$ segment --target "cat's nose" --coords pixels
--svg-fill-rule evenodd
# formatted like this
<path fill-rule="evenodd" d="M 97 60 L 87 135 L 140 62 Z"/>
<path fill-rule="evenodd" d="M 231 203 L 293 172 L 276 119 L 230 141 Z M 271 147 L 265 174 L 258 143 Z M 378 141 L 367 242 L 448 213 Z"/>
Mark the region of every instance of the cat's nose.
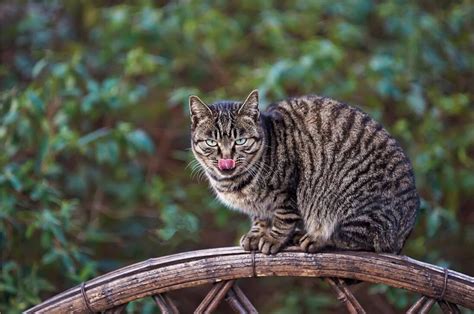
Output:
<path fill-rule="evenodd" d="M 230 170 L 235 168 L 235 161 L 232 159 L 220 159 L 218 162 L 218 168 L 221 170 Z"/>

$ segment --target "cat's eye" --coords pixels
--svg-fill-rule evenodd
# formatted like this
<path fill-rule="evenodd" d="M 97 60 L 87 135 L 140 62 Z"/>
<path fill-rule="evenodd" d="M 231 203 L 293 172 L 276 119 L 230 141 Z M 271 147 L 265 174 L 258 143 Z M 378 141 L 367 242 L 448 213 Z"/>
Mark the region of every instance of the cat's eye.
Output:
<path fill-rule="evenodd" d="M 208 146 L 213 147 L 217 146 L 217 142 L 213 140 L 209 139 L 207 140 L 205 140 L 205 142 Z"/>
<path fill-rule="evenodd" d="M 239 138 L 241 139 L 237 139 L 235 142 L 236 145 L 244 145 L 247 141 L 247 139 L 243 138 Z"/>

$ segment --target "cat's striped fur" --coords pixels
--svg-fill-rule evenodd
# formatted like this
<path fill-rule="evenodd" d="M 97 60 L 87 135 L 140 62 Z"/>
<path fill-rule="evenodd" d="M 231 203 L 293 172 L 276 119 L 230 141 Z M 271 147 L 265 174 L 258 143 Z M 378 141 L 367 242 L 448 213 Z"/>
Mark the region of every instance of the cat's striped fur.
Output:
<path fill-rule="evenodd" d="M 222 202 L 249 215 L 253 221 L 251 231 L 242 237 L 241 243 L 245 250 L 258 250 L 266 254 L 274 254 L 291 241 L 295 235 L 301 233 L 299 244 L 305 251 L 314 252 L 326 247 L 381 252 L 399 253 L 413 227 L 419 204 L 412 168 L 409 160 L 399 145 L 380 124 L 358 109 L 331 99 L 317 96 L 305 96 L 282 101 L 272 105 L 264 112 L 258 112 L 258 91 L 253 91 L 244 102 L 222 101 L 208 106 L 195 96 L 190 96 L 190 106 L 192 125 L 192 148 L 196 158 L 204 169 L 212 187 Z M 236 168 L 232 170 L 218 170 L 218 160 L 223 158 L 236 160 Z"/>

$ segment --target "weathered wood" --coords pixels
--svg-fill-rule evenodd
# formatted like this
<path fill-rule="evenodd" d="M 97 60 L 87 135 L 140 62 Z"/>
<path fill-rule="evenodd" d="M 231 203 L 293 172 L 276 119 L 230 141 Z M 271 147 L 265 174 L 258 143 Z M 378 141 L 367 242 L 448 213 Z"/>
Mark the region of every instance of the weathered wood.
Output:
<path fill-rule="evenodd" d="M 254 314 L 259 313 L 250 301 L 243 292 L 238 285 L 235 284 L 232 289 L 235 293 L 238 299 L 244 307 L 248 313 Z"/>
<path fill-rule="evenodd" d="M 357 300 L 353 294 L 349 289 L 343 279 L 337 278 L 336 283 L 346 296 L 349 301 L 358 313 L 366 313 L 365 311 Z"/>
<path fill-rule="evenodd" d="M 247 314 L 248 312 L 240 301 L 232 288 L 227 292 L 227 295 L 225 299 L 227 302 L 236 313 L 243 314 Z"/>
<path fill-rule="evenodd" d="M 426 296 L 423 296 L 415 302 L 407 311 L 406 314 L 414 314 L 419 313 L 420 309 L 421 309 L 428 299 Z"/>
<path fill-rule="evenodd" d="M 203 314 L 201 313 L 207 314 L 212 313 L 217 307 L 222 300 L 233 285 L 235 280 L 230 280 L 225 282 L 221 282 L 215 285 L 207 295 L 195 311 L 194 313 L 199 314 Z"/>
<path fill-rule="evenodd" d="M 433 305 L 435 304 L 436 300 L 432 299 L 428 299 L 423 305 L 420 311 L 418 312 L 421 314 L 427 314 Z"/>
<path fill-rule="evenodd" d="M 457 314 L 461 313 L 459 309 L 456 305 L 449 302 L 443 301 L 438 301 L 438 303 L 443 313 L 448 314 Z"/>
<path fill-rule="evenodd" d="M 166 301 L 162 295 L 160 294 L 156 295 L 155 295 L 152 297 L 155 302 L 155 303 L 159 308 L 161 313 L 164 314 L 171 314 L 171 310 L 170 310 L 168 305 Z"/>
<path fill-rule="evenodd" d="M 254 271 L 257 277 L 279 276 L 328 277 L 349 278 L 368 282 L 384 284 L 398 288 L 402 288 L 437 300 L 443 291 L 445 274 L 443 268 L 414 260 L 408 257 L 364 252 L 333 252 L 310 254 L 290 248 L 274 256 L 267 256 L 257 252 L 252 260 L 252 254 L 236 247 L 187 252 L 148 260 L 122 268 L 86 282 L 84 291 L 93 309 L 97 311 L 102 311 L 145 297 L 169 291 L 225 280 L 253 277 Z M 40 312 L 57 313 L 73 313 L 86 312 L 87 308 L 79 285 L 57 295 L 26 311 L 26 313 Z M 454 271 L 449 271 L 444 300 L 469 308 L 474 309 L 474 278 Z"/>
<path fill-rule="evenodd" d="M 164 299 L 167 303 L 169 307 L 173 314 L 178 314 L 180 313 L 177 307 L 174 302 L 171 298 L 167 293 L 163 293 L 162 296 L 163 294 Z"/>
<path fill-rule="evenodd" d="M 162 314 L 179 314 L 179 311 L 174 303 L 171 299 L 166 293 L 161 293 L 163 294 L 158 294 L 153 296 L 153 299 L 157 305 L 159 307 Z"/>
<path fill-rule="evenodd" d="M 354 314 L 364 314 L 366 313 L 359 303 L 355 298 L 352 293 L 347 288 L 344 283 L 338 281 L 338 279 L 328 278 L 324 278 L 324 282 L 325 280 L 335 292 L 338 300 L 346 307 L 349 313 Z"/>
<path fill-rule="evenodd" d="M 206 309 L 207 309 L 209 305 L 212 301 L 217 295 L 219 291 L 223 288 L 226 282 L 222 281 L 213 285 L 211 289 L 204 298 L 196 309 L 195 312 L 202 312 Z"/>

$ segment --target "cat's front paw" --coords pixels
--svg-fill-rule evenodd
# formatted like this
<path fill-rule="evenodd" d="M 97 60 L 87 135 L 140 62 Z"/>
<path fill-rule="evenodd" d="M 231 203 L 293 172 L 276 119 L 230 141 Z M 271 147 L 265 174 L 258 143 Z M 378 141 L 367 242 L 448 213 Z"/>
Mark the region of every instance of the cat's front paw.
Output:
<path fill-rule="evenodd" d="M 314 253 L 320 251 L 326 244 L 320 237 L 312 235 L 307 233 L 299 240 L 299 244 L 301 249 L 306 252 L 310 253 Z"/>
<path fill-rule="evenodd" d="M 242 248 L 246 251 L 256 251 L 258 248 L 258 244 L 263 234 L 264 233 L 251 231 L 246 234 L 243 235 L 240 240 L 240 244 Z"/>
<path fill-rule="evenodd" d="M 282 241 L 271 236 L 267 234 L 264 234 L 260 239 L 258 245 L 258 250 L 262 253 L 266 255 L 272 254 L 276 254 L 283 246 L 284 245 L 284 241 Z"/>

